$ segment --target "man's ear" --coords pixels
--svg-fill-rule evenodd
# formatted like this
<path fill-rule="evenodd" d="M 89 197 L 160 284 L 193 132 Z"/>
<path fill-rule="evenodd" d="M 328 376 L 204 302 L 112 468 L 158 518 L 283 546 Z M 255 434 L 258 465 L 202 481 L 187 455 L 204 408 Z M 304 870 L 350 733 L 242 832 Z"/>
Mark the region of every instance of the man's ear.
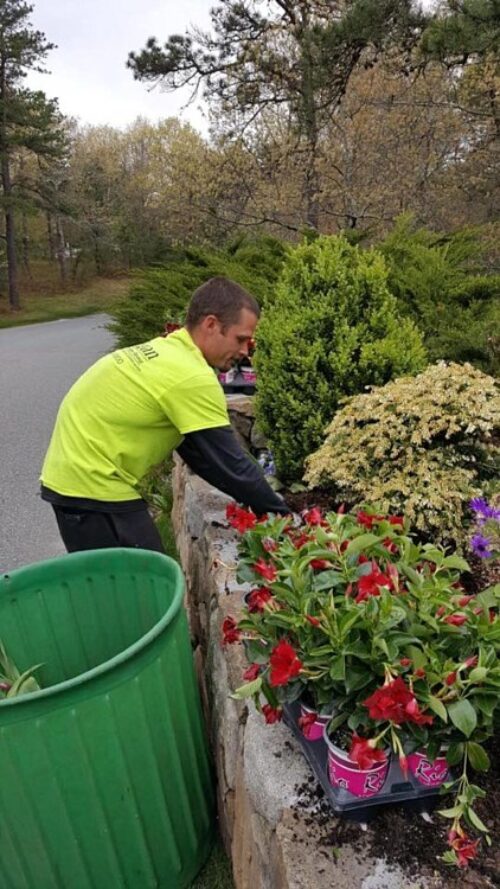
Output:
<path fill-rule="evenodd" d="M 220 323 L 218 318 L 214 314 L 210 314 L 203 318 L 201 323 L 204 329 L 208 332 L 213 332 L 220 328 Z"/>

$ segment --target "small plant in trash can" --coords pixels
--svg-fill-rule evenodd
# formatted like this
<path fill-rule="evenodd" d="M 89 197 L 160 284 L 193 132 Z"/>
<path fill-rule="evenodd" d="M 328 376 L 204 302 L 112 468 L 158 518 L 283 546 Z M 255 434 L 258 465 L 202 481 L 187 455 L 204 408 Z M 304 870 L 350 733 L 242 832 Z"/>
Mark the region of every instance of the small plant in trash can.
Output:
<path fill-rule="evenodd" d="M 21 673 L 13 662 L 6 653 L 4 645 L 0 642 L 0 700 L 8 699 L 25 694 L 40 690 L 40 686 L 33 674 L 40 668 L 41 664 L 32 667 Z"/>

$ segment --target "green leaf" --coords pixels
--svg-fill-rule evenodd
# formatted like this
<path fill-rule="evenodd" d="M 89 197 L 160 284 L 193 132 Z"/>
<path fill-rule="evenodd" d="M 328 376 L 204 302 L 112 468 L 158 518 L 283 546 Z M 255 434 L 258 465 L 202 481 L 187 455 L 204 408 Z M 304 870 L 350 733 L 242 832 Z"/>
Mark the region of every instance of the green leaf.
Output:
<path fill-rule="evenodd" d="M 6 697 L 10 698 L 33 692 L 40 690 L 40 686 L 33 676 L 33 672 L 40 668 L 41 664 L 39 664 L 31 668 L 30 668 L 17 677 L 8 691 Z"/>
<path fill-rule="evenodd" d="M 486 833 L 490 833 L 487 827 L 473 809 L 468 808 L 465 813 L 467 818 L 470 822 L 472 826 L 481 832 Z"/>
<path fill-rule="evenodd" d="M 461 805 L 457 805 L 452 808 L 441 810 L 438 811 L 438 814 L 446 818 L 454 818 L 461 814 Z"/>
<path fill-rule="evenodd" d="M 231 696 L 233 699 L 240 700 L 251 697 L 259 692 L 262 686 L 262 679 L 263 678 L 259 677 L 254 680 L 239 687 Z"/>
<path fill-rule="evenodd" d="M 314 577 L 313 588 L 316 591 L 320 591 L 328 589 L 332 587 L 341 585 L 345 583 L 343 576 L 339 572 L 332 570 L 324 570 Z"/>
<path fill-rule="evenodd" d="M 434 696 L 430 696 L 427 702 L 429 708 L 441 718 L 444 722 L 448 722 L 448 714 L 446 708 L 442 702 L 438 698 Z"/>
<path fill-rule="evenodd" d="M 470 671 L 468 678 L 472 682 L 483 682 L 486 677 L 488 673 L 488 669 L 484 667 L 477 667 Z"/>
<path fill-rule="evenodd" d="M 466 746 L 469 760 L 473 768 L 477 771 L 487 771 L 490 766 L 490 760 L 488 755 L 482 746 L 475 742 L 469 741 Z"/>
<path fill-rule="evenodd" d="M 452 767 L 456 765 L 462 761 L 464 755 L 465 749 L 465 745 L 462 743 L 452 743 L 448 749 L 446 757 L 448 765 Z"/>
<path fill-rule="evenodd" d="M 366 548 L 372 546 L 380 540 L 375 534 L 366 533 L 368 534 L 362 534 L 351 541 L 348 546 L 345 552 L 346 556 L 356 555 Z"/>
<path fill-rule="evenodd" d="M 333 659 L 332 662 L 329 673 L 331 679 L 335 681 L 336 680 L 344 680 L 346 673 L 346 667 L 345 658 L 343 655 L 339 655 L 339 656 Z"/>
<path fill-rule="evenodd" d="M 470 571 L 470 567 L 466 560 L 456 554 L 452 554 L 444 558 L 442 565 L 449 568 L 454 568 L 462 572 Z"/>
<path fill-rule="evenodd" d="M 477 718 L 476 713 L 470 702 L 466 698 L 453 703 L 449 706 L 448 711 L 450 718 L 453 723 L 466 737 L 470 737 L 477 724 Z"/>

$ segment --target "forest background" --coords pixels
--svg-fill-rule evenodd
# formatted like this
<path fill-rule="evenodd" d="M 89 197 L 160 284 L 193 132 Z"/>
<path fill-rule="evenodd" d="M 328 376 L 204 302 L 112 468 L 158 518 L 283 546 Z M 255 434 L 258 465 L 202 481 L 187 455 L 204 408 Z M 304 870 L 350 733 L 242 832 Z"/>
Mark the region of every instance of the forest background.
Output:
<path fill-rule="evenodd" d="M 224 0 L 213 7 L 211 32 L 193 29 L 184 35 L 162 35 L 129 55 L 130 76 L 171 91 L 187 85 L 207 102 L 210 127 L 206 136 L 174 117 L 153 123 L 141 118 L 124 130 L 103 126 L 82 126 L 61 114 L 55 101 L 25 87 L 25 73 L 44 65 L 52 44 L 30 25 L 31 6 L 19 0 L 4 0 L 0 5 L 0 139 L 2 223 L 0 229 L 0 322 L 22 316 L 23 301 L 38 293 L 46 300 L 93 285 L 91 292 L 121 296 L 133 271 L 170 262 L 173 253 L 185 248 L 218 251 L 265 235 L 290 244 L 315 235 L 345 232 L 351 241 L 377 245 L 389 242 L 402 255 L 417 244 L 439 250 L 439 260 L 472 282 L 460 302 L 476 319 L 488 314 L 499 293 L 498 238 L 500 114 L 499 77 L 500 5 L 498 0 L 446 0 L 429 12 L 409 0 L 247 0 L 246 4 Z M 436 271 L 414 263 L 420 292 L 425 285 L 436 303 Z M 486 349 L 499 348 L 493 324 Z M 82 303 L 82 312 L 94 308 L 92 300 Z M 451 291 L 448 277 L 441 298 Z"/>

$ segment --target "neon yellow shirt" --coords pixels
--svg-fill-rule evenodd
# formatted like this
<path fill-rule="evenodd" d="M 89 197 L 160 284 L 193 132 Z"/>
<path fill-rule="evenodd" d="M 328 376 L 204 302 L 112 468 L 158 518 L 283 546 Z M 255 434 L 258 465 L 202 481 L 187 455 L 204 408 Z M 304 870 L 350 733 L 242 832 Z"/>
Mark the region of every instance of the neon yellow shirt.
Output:
<path fill-rule="evenodd" d="M 140 498 L 136 486 L 149 469 L 169 456 L 188 432 L 230 425 L 224 394 L 215 373 L 184 328 L 164 338 L 159 337 L 142 344 L 118 350 L 100 359 L 77 380 L 62 402 L 42 469 L 41 480 L 46 487 L 63 495 L 109 501 L 121 501 Z"/>

